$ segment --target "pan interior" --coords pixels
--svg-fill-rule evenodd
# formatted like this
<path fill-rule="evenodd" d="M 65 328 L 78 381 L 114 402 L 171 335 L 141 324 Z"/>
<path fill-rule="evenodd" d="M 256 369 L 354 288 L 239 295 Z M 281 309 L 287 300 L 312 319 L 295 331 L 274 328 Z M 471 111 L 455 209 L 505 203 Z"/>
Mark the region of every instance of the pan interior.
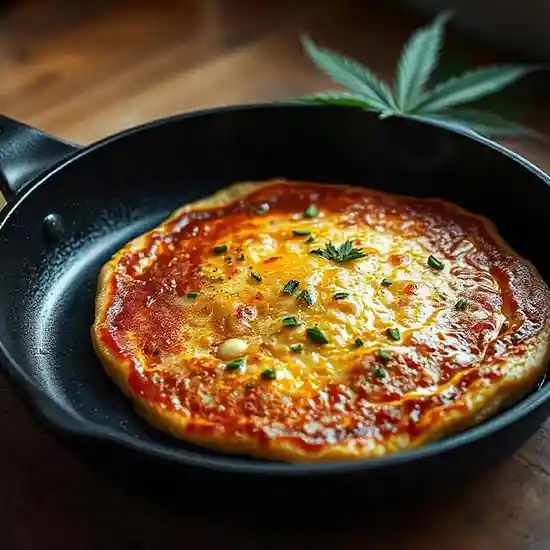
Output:
<path fill-rule="evenodd" d="M 90 327 L 93 321 L 93 305 L 96 287 L 96 276 L 101 266 L 114 250 L 118 249 L 130 238 L 155 225 L 169 212 L 163 212 L 156 215 L 152 214 L 109 233 L 100 239 L 83 244 L 69 261 L 63 263 L 59 272 L 49 274 L 48 278 L 51 282 L 48 287 L 42 283 L 40 293 L 35 296 L 36 317 L 32 329 L 35 340 L 32 355 L 34 374 L 51 395 L 78 414 L 102 426 L 114 427 L 134 437 L 157 442 L 174 449 L 192 448 L 203 454 L 212 454 L 208 451 L 196 448 L 169 437 L 150 427 L 135 414 L 130 403 L 105 373 L 93 350 L 90 340 Z"/>
<path fill-rule="evenodd" d="M 493 219 L 506 240 L 522 254 L 531 259 L 549 281 L 550 267 L 544 239 L 550 234 L 549 187 L 535 174 L 503 155 L 472 140 L 432 127 L 403 120 L 380 121 L 370 114 L 342 109 L 288 109 L 261 108 L 213 113 L 161 123 L 92 149 L 36 186 L 4 220 L 0 233 L 0 281 L 0 334 L 7 351 L 31 377 L 38 381 L 50 396 L 89 421 L 166 448 L 201 456 L 215 454 L 169 437 L 150 427 L 133 412 L 131 405 L 104 372 L 93 351 L 90 337 L 97 277 L 101 265 L 128 240 L 154 226 L 176 208 L 235 181 L 280 177 L 358 185 L 421 196 L 441 196 Z M 65 230 L 57 240 L 43 231 L 43 219 L 51 212 L 60 215 Z M 231 457 L 233 461 L 251 461 L 245 457 Z"/>

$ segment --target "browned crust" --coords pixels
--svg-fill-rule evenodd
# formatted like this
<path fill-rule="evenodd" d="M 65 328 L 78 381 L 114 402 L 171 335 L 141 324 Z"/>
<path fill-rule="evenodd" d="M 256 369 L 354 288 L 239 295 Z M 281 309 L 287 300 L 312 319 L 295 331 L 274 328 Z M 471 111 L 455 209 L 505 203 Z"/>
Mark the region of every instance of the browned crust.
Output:
<path fill-rule="evenodd" d="M 137 411 L 153 425 L 170 434 L 197 444 L 231 453 L 242 453 L 275 460 L 294 461 L 330 461 L 372 458 L 423 445 L 434 440 L 478 424 L 519 399 L 536 386 L 538 380 L 545 372 L 550 355 L 550 324 L 549 319 L 550 301 L 548 288 L 532 264 L 518 257 L 500 236 L 492 222 L 483 219 L 492 239 L 503 249 L 515 255 L 519 261 L 515 267 L 514 296 L 529 318 L 538 320 L 538 328 L 527 342 L 527 352 L 507 357 L 504 377 L 498 382 L 490 385 L 474 384 L 458 402 L 466 405 L 467 413 L 456 410 L 447 411 L 420 436 L 412 440 L 405 434 L 398 434 L 368 448 L 354 446 L 353 442 L 333 444 L 316 451 L 307 450 L 289 440 L 271 440 L 267 446 L 258 443 L 256 438 L 249 436 L 232 437 L 214 432 L 210 434 L 189 432 L 187 428 L 190 420 L 178 412 L 167 410 L 158 404 L 150 402 L 133 393 L 129 387 L 130 361 L 120 361 L 101 338 L 100 327 L 104 323 L 111 299 L 111 285 L 119 259 L 129 250 L 139 250 L 146 241 L 148 233 L 133 240 L 102 267 L 98 280 L 98 288 L 95 310 L 95 319 L 91 332 L 94 348 L 106 371 L 115 381 L 124 393 L 134 401 Z M 260 187 L 271 185 L 273 181 L 237 184 L 208 198 L 191 204 L 177 210 L 154 231 L 163 231 L 184 212 L 226 205 Z M 471 214 L 453 205 L 455 209 L 467 215 Z"/>

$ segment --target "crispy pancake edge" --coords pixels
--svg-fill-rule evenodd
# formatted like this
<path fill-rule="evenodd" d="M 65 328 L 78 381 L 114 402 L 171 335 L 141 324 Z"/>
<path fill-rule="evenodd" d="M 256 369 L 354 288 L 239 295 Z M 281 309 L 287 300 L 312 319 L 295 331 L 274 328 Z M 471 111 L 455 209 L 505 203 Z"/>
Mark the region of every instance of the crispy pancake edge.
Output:
<path fill-rule="evenodd" d="M 506 407 L 515 403 L 532 390 L 545 372 L 550 355 L 550 321 L 545 327 L 526 342 L 527 350 L 522 355 L 508 356 L 505 364 L 506 374 L 502 379 L 488 386 L 475 383 L 456 403 L 465 405 L 468 413 L 458 410 L 446 411 L 419 437 L 412 441 L 404 442 L 403 434 L 389 437 L 380 444 L 370 449 L 362 448 L 345 443 L 330 444 L 317 451 L 307 450 L 292 442 L 278 439 L 271 440 L 269 446 L 261 445 L 254 437 L 191 433 L 186 429 L 190 419 L 177 412 L 164 409 L 160 404 L 150 402 L 132 392 L 128 384 L 131 365 L 115 356 L 107 344 L 101 340 L 99 327 L 105 318 L 110 302 L 111 281 L 115 274 L 118 261 L 129 250 L 142 248 L 149 234 L 168 224 L 185 212 L 225 206 L 262 187 L 287 181 L 278 178 L 262 182 L 246 182 L 233 184 L 209 197 L 199 200 L 177 209 L 156 228 L 132 240 L 119 250 L 101 269 L 98 279 L 94 323 L 91 329 L 93 347 L 107 373 L 133 402 L 138 413 L 152 425 L 176 437 L 205 447 L 232 454 L 244 454 L 266 459 L 299 462 L 345 461 L 378 457 L 417 447 L 476 425 L 486 420 Z M 482 219 L 488 231 L 501 248 L 514 255 L 518 256 L 500 236 L 493 223 L 482 216 L 474 214 L 475 218 Z M 540 275 L 528 260 L 521 260 L 530 267 L 530 277 L 540 279 Z M 473 214 L 456 205 L 452 204 L 454 211 Z M 301 182 L 287 182 L 293 186 Z M 445 202 L 439 199 L 427 199 Z"/>

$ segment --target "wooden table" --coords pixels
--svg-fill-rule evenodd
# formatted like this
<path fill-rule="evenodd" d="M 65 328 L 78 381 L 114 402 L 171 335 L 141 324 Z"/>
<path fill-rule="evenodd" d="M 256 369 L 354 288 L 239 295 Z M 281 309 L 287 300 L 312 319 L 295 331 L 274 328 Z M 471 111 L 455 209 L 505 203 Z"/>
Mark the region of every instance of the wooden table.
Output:
<path fill-rule="evenodd" d="M 310 31 L 315 39 L 359 58 L 388 78 L 403 39 L 421 20 L 413 15 L 402 16 L 370 2 L 335 0 L 224 1 L 220 0 L 133 2 L 47 0 L 6 3 L 0 16 L 0 112 L 82 144 L 150 119 L 207 106 L 288 97 L 330 87 L 329 82 L 315 71 L 302 53 L 296 36 L 302 31 Z M 550 548 L 550 422 L 513 457 L 473 485 L 435 505 L 417 506 L 412 499 L 410 509 L 388 533 L 359 522 L 348 523 L 345 528 L 331 528 L 329 511 L 321 509 L 326 519 L 322 530 L 296 518 L 287 519 L 293 527 L 262 527 L 224 515 L 216 506 L 189 514 L 173 506 L 162 506 L 153 500 L 117 484 L 71 454 L 33 420 L 5 379 L 0 378 L 0 545 L 7 550 L 160 548 L 162 543 L 174 548 L 205 549 L 281 549 L 285 548 L 423 550 L 541 550 Z M 544 144 L 512 143 L 513 147 L 550 170 L 550 149 Z M 493 51 L 461 49 L 460 40 L 452 40 L 451 50 L 481 61 L 499 59 Z M 550 104 L 538 104 L 534 123 L 550 135 Z"/>

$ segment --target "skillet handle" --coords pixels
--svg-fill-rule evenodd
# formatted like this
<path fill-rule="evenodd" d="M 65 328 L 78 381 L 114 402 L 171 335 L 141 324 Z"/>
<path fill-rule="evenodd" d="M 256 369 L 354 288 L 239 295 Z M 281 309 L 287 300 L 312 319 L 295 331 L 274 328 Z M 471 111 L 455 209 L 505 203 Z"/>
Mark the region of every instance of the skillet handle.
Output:
<path fill-rule="evenodd" d="M 33 179 L 44 171 L 78 151 L 80 147 L 49 135 L 39 130 L 7 117 L 0 114 L 0 191 L 7 200 L 15 196 Z"/>

